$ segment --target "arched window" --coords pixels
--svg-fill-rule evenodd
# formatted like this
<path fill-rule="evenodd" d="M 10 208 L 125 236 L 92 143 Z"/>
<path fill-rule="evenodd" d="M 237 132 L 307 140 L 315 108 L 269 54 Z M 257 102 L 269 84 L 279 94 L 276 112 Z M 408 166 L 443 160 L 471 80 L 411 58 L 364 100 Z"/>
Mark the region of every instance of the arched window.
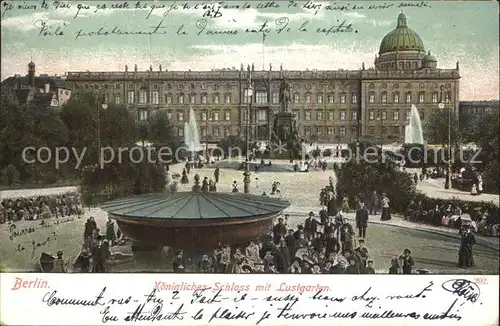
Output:
<path fill-rule="evenodd" d="M 381 95 L 381 102 L 383 103 L 387 103 L 387 92 L 382 92 Z"/>

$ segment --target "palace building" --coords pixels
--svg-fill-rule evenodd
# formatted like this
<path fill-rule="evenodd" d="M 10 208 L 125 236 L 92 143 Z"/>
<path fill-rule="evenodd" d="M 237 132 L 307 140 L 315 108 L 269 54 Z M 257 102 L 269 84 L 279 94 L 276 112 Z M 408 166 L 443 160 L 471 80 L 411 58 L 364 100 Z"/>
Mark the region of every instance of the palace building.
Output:
<path fill-rule="evenodd" d="M 292 71 L 281 68 L 274 70 L 260 71 L 251 66 L 213 71 L 164 71 L 160 66 L 158 70 L 139 71 L 137 67 L 119 72 L 68 72 L 67 79 L 73 86 L 73 91 L 91 90 L 104 96 L 107 102 L 126 105 L 139 120 L 147 120 L 150 115 L 159 110 L 167 110 L 179 136 L 183 135 L 184 123 L 189 116 L 190 107 L 194 110 L 200 129 L 200 138 L 215 141 L 229 135 L 244 134 L 248 125 L 251 140 L 271 140 L 275 114 L 282 108 L 280 86 L 284 83 L 288 84 L 291 99 L 288 107 L 295 115 L 299 136 L 308 140 L 330 143 L 347 142 L 368 138 L 381 143 L 390 143 L 404 140 L 404 130 L 409 118 L 411 105 L 416 105 L 424 122 L 440 101 L 458 117 L 459 97 L 459 64 L 453 69 L 440 69 L 434 56 L 425 49 L 422 39 L 416 32 L 409 28 L 406 16 L 402 12 L 397 18 L 397 27 L 383 38 L 372 68 L 365 68 L 364 62 L 360 70 L 312 70 Z M 248 96 L 249 85 L 252 90 L 252 96 Z"/>

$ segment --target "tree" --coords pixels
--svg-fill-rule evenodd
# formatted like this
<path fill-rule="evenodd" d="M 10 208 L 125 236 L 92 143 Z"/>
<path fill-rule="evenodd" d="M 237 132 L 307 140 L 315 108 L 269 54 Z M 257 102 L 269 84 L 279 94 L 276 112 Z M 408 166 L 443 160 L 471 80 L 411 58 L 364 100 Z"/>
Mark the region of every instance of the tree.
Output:
<path fill-rule="evenodd" d="M 499 168 L 499 138 L 498 136 L 500 132 L 499 121 L 499 112 L 497 111 L 489 114 L 481 115 L 470 121 L 467 125 L 465 133 L 467 141 L 475 143 L 478 147 L 479 152 L 475 159 L 478 163 L 473 164 L 481 171 L 483 171 L 483 187 L 485 192 L 494 193 L 499 193 L 500 183 L 499 177 L 500 173 Z"/>
<path fill-rule="evenodd" d="M 25 151 L 29 146 L 36 150 L 42 147 L 48 147 L 52 152 L 57 147 L 65 146 L 66 144 L 68 131 L 65 125 L 61 120 L 57 111 L 47 105 L 46 101 L 40 96 L 36 96 L 33 101 L 25 105 L 15 105 L 9 104 L 2 99 L 0 111 L 0 169 L 9 165 L 13 165 L 19 173 L 19 178 L 21 182 L 25 182 L 33 178 L 32 177 L 30 165 L 36 164 L 41 175 L 50 172 L 55 173 L 54 155 L 47 164 L 27 162 L 33 157 L 23 157 L 23 154 L 33 154 Z"/>
<path fill-rule="evenodd" d="M 337 179 L 337 197 L 340 202 L 345 194 L 351 200 L 350 204 L 354 205 L 354 198 L 357 197 L 363 200 L 369 200 L 374 190 L 379 194 L 386 193 L 391 201 L 391 207 L 397 211 L 403 211 L 416 193 L 416 190 L 411 175 L 398 170 L 390 160 L 383 162 L 369 163 L 361 157 L 359 160 L 351 160 L 341 165 L 334 166 Z"/>
<path fill-rule="evenodd" d="M 224 157 L 228 157 L 230 155 L 237 155 L 241 153 L 242 155 L 247 152 L 246 151 L 247 149 L 246 145 L 247 146 L 245 138 L 235 135 L 230 135 L 226 137 L 221 139 L 218 143 L 218 148 L 219 148 L 223 151 Z"/>
<path fill-rule="evenodd" d="M 429 117 L 424 127 L 424 139 L 430 144 L 447 145 L 449 141 L 448 136 L 448 131 L 449 122 L 451 121 L 450 133 L 451 137 L 451 144 L 454 145 L 460 142 L 460 133 L 458 120 L 453 113 L 450 119 L 448 110 L 435 110 Z"/>
<path fill-rule="evenodd" d="M 10 164 L 5 168 L 1 171 L 2 173 L 3 182 L 1 183 L 7 184 L 9 187 L 12 186 L 15 181 L 17 181 L 19 174 L 16 167 L 12 164 Z"/>
<path fill-rule="evenodd" d="M 86 150 L 83 162 L 84 166 L 98 162 L 98 153 L 102 149 L 109 146 L 116 152 L 119 147 L 128 147 L 132 146 L 137 137 L 135 122 L 125 106 L 121 105 L 110 105 L 105 109 L 103 109 L 95 94 L 87 92 L 77 94 L 62 107 L 60 115 L 69 130 L 67 143 L 69 147 L 73 147 L 81 153 L 84 149 Z M 99 119 L 100 141 L 101 149 L 98 148 L 97 127 Z"/>

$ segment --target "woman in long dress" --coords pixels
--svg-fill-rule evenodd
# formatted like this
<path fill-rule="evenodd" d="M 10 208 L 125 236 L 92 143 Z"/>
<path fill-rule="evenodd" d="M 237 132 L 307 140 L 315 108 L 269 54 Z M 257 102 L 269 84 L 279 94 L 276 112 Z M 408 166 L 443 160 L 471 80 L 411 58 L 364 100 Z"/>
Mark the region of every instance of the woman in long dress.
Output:
<path fill-rule="evenodd" d="M 182 184 L 186 184 L 189 183 L 189 180 L 187 176 L 187 172 L 185 168 L 184 168 L 182 172 L 181 182 Z"/>
<path fill-rule="evenodd" d="M 390 206 L 389 204 L 390 202 L 389 198 L 384 194 L 383 193 L 382 202 L 382 211 L 381 220 L 389 220 L 391 219 Z"/>

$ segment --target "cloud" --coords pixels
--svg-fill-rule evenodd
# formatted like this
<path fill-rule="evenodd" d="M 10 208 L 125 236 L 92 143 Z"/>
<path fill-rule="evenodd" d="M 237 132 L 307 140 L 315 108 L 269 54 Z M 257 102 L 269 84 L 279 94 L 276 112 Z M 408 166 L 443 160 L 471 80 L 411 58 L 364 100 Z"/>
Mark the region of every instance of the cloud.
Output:
<path fill-rule="evenodd" d="M 42 21 L 49 25 L 53 25 L 55 26 L 65 24 L 69 24 L 69 21 L 60 19 L 51 18 L 51 14 L 46 12 L 38 12 L 30 15 L 26 15 L 10 17 L 3 19 L 1 23 L 2 27 L 5 27 L 19 30 L 25 32 L 33 30 L 40 29 L 42 25 Z"/>
<path fill-rule="evenodd" d="M 342 13 L 343 16 L 348 17 L 355 19 L 367 18 L 365 17 L 367 16 L 363 14 L 358 12 L 349 12 L 345 13 Z"/>
<path fill-rule="evenodd" d="M 389 26 L 394 24 L 394 21 L 392 20 L 384 20 L 372 19 L 368 21 L 369 23 L 370 24 L 376 27 L 384 27 Z"/>

